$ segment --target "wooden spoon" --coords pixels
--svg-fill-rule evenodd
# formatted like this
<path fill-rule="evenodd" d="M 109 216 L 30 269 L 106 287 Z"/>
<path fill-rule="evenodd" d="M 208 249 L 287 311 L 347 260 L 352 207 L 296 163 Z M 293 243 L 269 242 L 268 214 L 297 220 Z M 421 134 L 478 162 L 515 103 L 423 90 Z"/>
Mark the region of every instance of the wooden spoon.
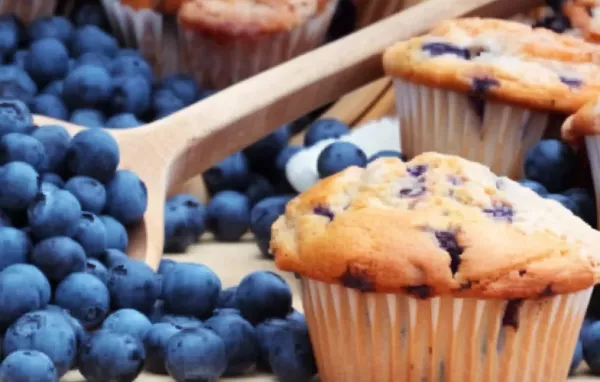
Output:
<path fill-rule="evenodd" d="M 206 169 L 212 164 L 258 140 L 281 125 L 340 97 L 349 92 L 382 76 L 381 55 L 386 48 L 396 42 L 425 32 L 443 19 L 472 15 L 506 17 L 543 3 L 539 0 L 429 0 L 363 29 L 351 35 L 301 56 L 240 83 L 166 118 L 135 129 L 109 130 L 119 143 L 121 151 L 121 168 L 135 171 L 146 184 L 148 191 L 148 207 L 143 222 L 131 232 L 128 253 L 131 257 L 144 260 L 156 270 L 163 252 L 164 232 L 164 203 L 167 189 L 172 185 L 179 184 Z M 37 124 L 63 124 L 73 134 L 82 128 L 43 117 L 34 117 Z"/>

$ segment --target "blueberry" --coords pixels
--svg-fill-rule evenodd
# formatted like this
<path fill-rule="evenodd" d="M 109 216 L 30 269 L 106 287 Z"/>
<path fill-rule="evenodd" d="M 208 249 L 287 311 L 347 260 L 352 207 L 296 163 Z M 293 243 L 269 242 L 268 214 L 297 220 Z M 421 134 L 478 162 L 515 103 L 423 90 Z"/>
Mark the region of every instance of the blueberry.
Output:
<path fill-rule="evenodd" d="M 161 292 L 161 281 L 159 277 L 148 265 L 143 262 L 134 260 L 130 260 L 125 262 L 121 262 L 114 265 L 109 269 L 108 280 L 108 287 L 110 292 L 112 305 L 113 309 L 131 308 L 148 314 L 152 309 Z"/>
<path fill-rule="evenodd" d="M 277 156 L 280 152 L 288 143 L 290 136 L 290 129 L 288 125 L 284 125 L 260 140 L 247 147 L 244 151 L 253 169 L 258 170 L 271 167 Z"/>
<path fill-rule="evenodd" d="M 102 255 L 107 248 L 107 241 L 106 228 L 100 219 L 95 215 L 89 212 L 82 212 L 80 220 L 73 236 L 73 239 L 79 243 L 85 251 L 88 256 L 95 257 Z"/>
<path fill-rule="evenodd" d="M 113 113 L 117 114 L 122 113 L 127 113 L 139 116 L 146 112 L 150 105 L 150 100 L 151 88 L 148 79 L 140 75 L 133 75 L 123 75 L 113 78 L 113 93 L 109 102 L 109 106 Z M 136 119 L 136 123 L 140 122 Z M 113 127 L 108 123 L 109 127 Z M 135 127 L 136 125 L 127 127 Z"/>
<path fill-rule="evenodd" d="M 5 381 L 12 381 L 16 382 L 25 381 L 48 382 L 58 382 L 58 378 L 55 366 L 50 358 L 45 354 L 41 352 L 33 350 L 24 350 L 11 353 L 2 363 L 0 367 L 0 380 Z"/>
<path fill-rule="evenodd" d="M 27 286 L 34 286 L 39 294 L 39 299 L 41 303 L 41 306 L 45 307 L 50 302 L 51 294 L 51 287 L 48 280 L 42 272 L 36 267 L 30 264 L 16 263 L 3 269 L 1 275 L 15 274 L 20 276 L 23 279 L 20 281 L 26 280 Z"/>
<path fill-rule="evenodd" d="M 157 322 L 164 323 L 168 323 L 173 325 L 181 329 L 188 329 L 199 328 L 204 326 L 202 321 L 197 318 L 192 316 L 178 315 L 166 314 L 161 317 Z"/>
<path fill-rule="evenodd" d="M 207 214 L 206 207 L 200 200 L 194 196 L 189 194 L 178 194 L 173 196 L 172 196 L 167 200 L 167 204 L 183 205 L 188 211 L 189 225 L 196 239 L 198 239 L 203 234 L 205 229 L 206 215 Z"/>
<path fill-rule="evenodd" d="M 124 262 L 130 261 L 129 260 L 128 256 L 123 252 L 119 250 L 115 249 L 108 249 L 101 255 L 100 259 L 107 268 L 110 268 Z M 108 275 L 107 278 L 108 281 Z"/>
<path fill-rule="evenodd" d="M 64 316 L 51 311 L 37 311 L 27 313 L 22 316 L 14 323 L 9 327 L 5 334 L 3 342 L 5 354 L 9 354 L 19 350 L 36 350 L 44 353 L 51 359 L 55 366 L 57 374 L 59 377 L 65 374 L 73 364 L 77 354 L 77 337 L 73 328 Z"/>
<path fill-rule="evenodd" d="M 275 194 L 275 190 L 274 188 L 267 178 L 259 174 L 251 174 L 249 178 L 249 182 L 248 186 L 245 191 L 246 196 L 247 196 L 251 205 L 253 206 L 260 201 Z"/>
<path fill-rule="evenodd" d="M 0 227 L 11 227 L 12 225 L 11 219 L 9 215 L 7 213 L 0 209 Z"/>
<path fill-rule="evenodd" d="M 250 228 L 263 255 L 268 256 L 269 254 L 269 244 L 271 237 L 271 227 L 277 218 L 285 212 L 285 208 L 287 204 L 291 199 L 291 196 L 276 196 L 267 198 L 261 201 L 252 208 L 250 216 Z"/>
<path fill-rule="evenodd" d="M 55 80 L 62 79 L 67 73 L 69 69 L 69 58 L 67 49 L 60 40 L 52 38 L 44 38 L 46 39 L 37 40 L 32 43 L 25 59 L 25 69 L 38 86 L 42 87 Z"/>
<path fill-rule="evenodd" d="M 337 139 L 349 133 L 349 128 L 344 122 L 334 119 L 329 118 L 325 119 L 320 119 L 314 122 L 307 130 L 305 134 L 304 145 L 308 147 L 322 140 L 329 139 Z"/>
<path fill-rule="evenodd" d="M 207 267 L 201 264 L 179 263 L 172 267 L 170 271 L 164 276 L 163 283 L 163 298 L 166 310 L 172 314 L 189 315 L 195 316 L 201 318 L 209 316 L 215 307 L 218 299 L 221 288 L 221 282 L 217 275 Z"/>
<path fill-rule="evenodd" d="M 10 162 L 0 168 L 0 184 L 3 184 L 0 188 L 0 207 L 9 210 L 17 210 L 26 208 L 34 202 L 39 190 L 39 176 L 35 169 L 29 164 L 22 162 Z"/>
<path fill-rule="evenodd" d="M 0 328 L 5 329 L 24 314 L 30 312 L 44 308 L 48 304 L 48 300 L 43 301 L 41 290 L 35 283 L 32 283 L 27 279 L 31 272 L 27 272 L 11 271 L 9 266 L 8 272 L 0 271 Z M 49 291 L 49 285 L 45 285 L 45 292 Z M 48 295 L 43 296 L 48 298 Z"/>
<path fill-rule="evenodd" d="M 4 66 L 0 66 L 0 98 L 5 99 L 0 102 L 0 112 L 4 113 L 4 109 L 6 104 L 12 109 L 16 109 L 8 116 L 1 115 L 0 124 L 0 136 L 5 127 L 3 120 L 8 117 L 20 122 L 23 117 L 23 113 L 20 108 L 16 108 L 11 105 L 17 102 L 22 102 L 29 103 L 33 98 L 37 92 L 37 87 L 35 83 L 23 68 L 13 65 L 8 65 Z M 12 131 L 21 131 L 18 125 L 12 127 Z M 1 44 L 1 36 L 0 38 L 0 46 Z"/>
<path fill-rule="evenodd" d="M 113 116 L 108 119 L 106 123 L 106 128 L 122 129 L 129 128 L 133 128 L 141 126 L 143 124 L 134 114 L 130 113 L 122 113 Z"/>
<path fill-rule="evenodd" d="M 579 210 L 577 205 L 568 197 L 564 195 L 560 194 L 546 194 L 545 198 L 553 200 L 559 203 L 572 212 L 573 214 L 578 215 L 580 211 Z"/>
<path fill-rule="evenodd" d="M 73 24 L 65 17 L 57 16 L 50 16 L 48 17 L 42 17 L 35 20 L 29 25 L 27 30 L 29 38 L 33 41 L 50 38 L 54 38 L 60 40 L 63 44 L 67 44 L 72 37 L 74 30 Z"/>
<path fill-rule="evenodd" d="M 27 214 L 29 221 L 29 225 L 35 238 L 42 239 L 57 236 L 72 236 L 77 228 L 82 211 L 79 203 L 75 197 L 67 191 L 61 189 L 51 192 L 41 192 L 37 194 L 34 201 L 28 209 Z"/>
<path fill-rule="evenodd" d="M 193 77 L 185 74 L 172 74 L 163 78 L 160 85 L 160 89 L 166 89 L 172 92 L 178 99 L 182 100 L 185 106 L 189 105 L 195 102 L 197 99 L 200 89 Z"/>
<path fill-rule="evenodd" d="M 129 56 L 142 57 L 141 53 L 137 50 L 133 48 L 121 48 L 117 54 L 117 57 Z"/>
<path fill-rule="evenodd" d="M 28 54 L 28 50 L 21 49 L 16 51 L 15 51 L 11 58 L 7 61 L 12 65 L 14 65 L 24 70 L 25 70 L 26 60 Z"/>
<path fill-rule="evenodd" d="M 583 359 L 583 350 L 582 341 L 578 340 L 575 348 L 573 357 L 569 371 L 570 375 L 574 374 Z"/>
<path fill-rule="evenodd" d="M 258 368 L 267 371 L 271 371 L 269 357 L 273 344 L 274 334 L 290 325 L 290 321 L 285 319 L 277 318 L 271 318 L 273 319 L 268 319 L 259 324 L 255 328 L 259 352 L 257 363 Z"/>
<path fill-rule="evenodd" d="M 585 335 L 582 334 L 581 338 L 583 351 L 583 357 L 590 369 L 592 373 L 596 375 L 600 374 L 600 321 L 595 321 L 587 326 L 585 329 Z"/>
<path fill-rule="evenodd" d="M 42 184 L 46 183 L 47 184 L 51 184 L 55 186 L 57 187 L 55 188 L 63 188 L 65 184 L 61 176 L 55 173 L 47 172 L 42 175 L 41 180 L 42 180 Z"/>
<path fill-rule="evenodd" d="M 292 300 L 291 289 L 285 280 L 275 273 L 266 271 L 256 271 L 246 276 L 240 283 L 236 291 L 236 301 L 240 311 L 244 317 L 251 323 L 256 324 L 261 322 L 269 318 L 285 318 L 291 308 Z"/>
<path fill-rule="evenodd" d="M 133 55 L 119 55 L 110 63 L 110 72 L 113 77 L 123 77 L 134 78 L 140 76 L 143 81 L 144 79 L 148 85 L 153 82 L 153 74 L 152 69 L 149 63 L 139 55 Z M 147 95 L 149 97 L 150 93 L 149 91 Z"/>
<path fill-rule="evenodd" d="M 218 335 L 207 329 L 198 328 L 196 329 L 186 329 L 173 336 L 168 342 L 165 360 L 166 369 L 173 378 L 178 381 L 216 381 L 225 372 L 227 365 L 227 356 L 225 343 Z"/>
<path fill-rule="evenodd" d="M 143 314 L 133 309 L 121 309 L 114 312 L 108 316 L 102 325 L 102 329 L 122 334 L 127 334 L 143 342 L 143 340 L 152 325 L 149 319 Z"/>
<path fill-rule="evenodd" d="M 156 119 L 160 119 L 165 117 L 186 107 L 185 102 L 177 97 L 173 91 L 166 89 L 160 89 L 152 93 L 151 105 L 154 115 Z"/>
<path fill-rule="evenodd" d="M 85 25 L 76 29 L 70 47 L 71 52 L 74 57 L 78 57 L 87 52 L 96 52 L 101 53 L 111 58 L 116 56 L 119 50 L 118 43 L 114 37 L 93 25 Z"/>
<path fill-rule="evenodd" d="M 80 132 L 75 135 L 71 141 L 67 154 L 66 161 L 71 172 L 75 175 L 83 175 L 91 177 L 105 183 L 111 180 L 115 174 L 120 158 L 118 143 L 112 136 L 101 129 L 88 129 Z"/>
<path fill-rule="evenodd" d="M 71 115 L 70 122 L 82 126 L 90 128 L 97 128 L 104 127 L 106 123 L 106 118 L 102 112 L 98 110 L 92 109 L 78 109 L 73 111 Z"/>
<path fill-rule="evenodd" d="M 548 191 L 552 193 L 562 192 L 568 188 L 573 182 L 573 174 L 576 167 L 576 154 L 570 146 L 558 140 L 552 139 L 547 139 L 541 141 L 531 148 L 526 154 L 524 162 L 524 173 L 526 178 L 532 180 L 536 181 L 545 186 Z"/>
<path fill-rule="evenodd" d="M 87 1 L 77 3 L 75 9 L 72 13 L 72 19 L 75 26 L 79 27 L 87 25 L 92 25 L 104 30 L 110 30 L 110 25 L 107 16 L 101 3 L 94 1 Z"/>
<path fill-rule="evenodd" d="M 102 105 L 110 99 L 112 92 L 112 81 L 108 72 L 104 68 L 89 64 L 80 66 L 72 70 L 66 77 L 64 81 L 63 95 L 63 99 L 66 105 L 71 109 L 84 108 L 94 108 Z"/>
<path fill-rule="evenodd" d="M 317 169 L 320 177 L 325 178 L 341 171 L 351 166 L 365 167 L 367 163 L 367 159 L 365 153 L 357 146 L 349 142 L 336 142 L 327 146 L 321 153 L 318 158 L 317 165 Z"/>
<path fill-rule="evenodd" d="M 106 186 L 107 195 L 106 212 L 125 225 L 139 222 L 143 217 L 147 207 L 148 202 L 146 185 L 136 174 L 128 170 L 118 170 L 110 182 Z"/>
<path fill-rule="evenodd" d="M 274 375 L 284 380 L 295 381 L 308 381 L 312 379 L 317 372 L 317 367 L 307 326 L 298 322 L 288 320 L 289 324 L 274 332 L 269 353 L 269 363 Z"/>
<path fill-rule="evenodd" d="M 75 333 L 77 344 L 76 348 L 79 349 L 80 345 L 84 343 L 88 339 L 88 334 L 82 326 L 80 322 L 75 318 L 65 309 L 56 305 L 47 305 L 47 306 L 44 312 L 51 314 L 57 315 L 61 319 L 65 320 Z M 74 359 L 73 367 L 76 360 Z"/>
<path fill-rule="evenodd" d="M 68 120 L 69 116 L 68 110 L 62 101 L 59 97 L 51 94 L 40 94 L 33 99 L 31 103 L 31 111 L 36 114 L 42 115 L 61 120 Z"/>
<path fill-rule="evenodd" d="M 535 181 L 527 179 L 523 179 L 518 181 L 518 183 L 525 187 L 530 189 L 537 193 L 537 194 L 541 196 L 545 196 L 548 194 L 548 190 L 541 184 Z"/>
<path fill-rule="evenodd" d="M 243 194 L 236 191 L 221 191 L 214 196 L 208 204 L 207 213 L 207 221 L 209 229 L 213 232 L 218 241 L 237 241 L 245 234 L 248 229 L 250 217 L 250 204 L 248 198 Z"/>
<path fill-rule="evenodd" d="M 564 192 L 563 195 L 567 196 L 576 206 L 578 212 L 578 216 L 591 226 L 596 227 L 597 220 L 595 199 L 593 193 L 583 188 L 573 188 Z"/>
<path fill-rule="evenodd" d="M 303 149 L 301 146 L 290 145 L 281 150 L 276 159 L 275 164 L 275 169 L 279 177 L 286 180 L 286 168 L 287 164 L 292 157 Z"/>
<path fill-rule="evenodd" d="M 57 305 L 69 311 L 72 316 L 80 321 L 84 328 L 89 329 L 97 327 L 103 320 L 109 312 L 110 304 L 109 292 L 105 284 L 95 276 L 84 273 L 72 273 L 63 280 L 58 285 L 56 289 L 54 298 Z"/>
<path fill-rule="evenodd" d="M 107 215 L 103 215 L 99 218 L 104 224 L 107 234 L 107 248 L 111 249 L 115 249 L 121 251 L 125 251 L 128 245 L 128 236 L 127 232 L 125 228 L 122 224 L 112 217 Z"/>
<path fill-rule="evenodd" d="M 205 322 L 205 326 L 224 340 L 227 356 L 227 367 L 224 375 L 240 375 L 245 373 L 250 370 L 255 366 L 258 354 L 258 346 L 254 328 L 250 323 L 240 316 L 235 314 L 227 314 L 214 316 Z"/>
<path fill-rule="evenodd" d="M 165 277 L 165 276 L 177 263 L 176 261 L 169 259 L 162 258 L 159 264 L 158 272 L 161 276 Z"/>
<path fill-rule="evenodd" d="M 347 35 L 353 32 L 356 28 L 357 12 L 355 3 L 351 0 L 340 0 L 337 6 L 327 33 L 326 41 L 334 41 Z"/>
<path fill-rule="evenodd" d="M 45 87 L 41 90 L 40 94 L 48 94 L 56 96 L 60 98 L 62 95 L 63 90 L 64 86 L 64 81 L 62 80 L 57 80 L 52 82 Z"/>
<path fill-rule="evenodd" d="M 383 158 L 397 158 L 403 161 L 406 161 L 407 159 L 405 155 L 399 151 L 389 150 L 384 150 L 378 152 L 374 154 L 368 159 L 368 163 L 370 163 L 378 159 Z"/>
<path fill-rule="evenodd" d="M 108 271 L 105 265 L 102 264 L 98 259 L 94 258 L 88 258 L 86 261 L 86 271 L 87 273 L 96 277 L 105 284 L 107 284 L 108 275 Z"/>
<path fill-rule="evenodd" d="M 22 35 L 21 26 L 19 22 L 14 15 L 4 14 L 0 17 L 0 55 L 6 55 L 16 50 L 19 44 L 23 37 Z"/>
<path fill-rule="evenodd" d="M 44 149 L 47 159 L 47 167 L 49 171 L 57 171 L 62 170 L 61 166 L 66 156 L 71 139 L 69 134 L 63 126 L 55 125 L 47 125 L 37 128 L 32 132 L 31 136 L 41 142 L 44 147 Z"/>
<path fill-rule="evenodd" d="M 302 324 L 306 324 L 306 316 L 295 309 L 291 309 L 293 310 L 287 315 L 286 320 L 288 320 L 296 322 Z"/>
<path fill-rule="evenodd" d="M 222 290 L 219 295 L 217 302 L 217 308 L 221 309 L 225 308 L 238 309 L 237 303 L 235 298 L 236 294 L 237 286 L 233 286 L 235 287 L 230 287 Z"/>
<path fill-rule="evenodd" d="M 103 184 L 95 179 L 85 176 L 77 176 L 68 180 L 64 188 L 75 196 L 80 203 L 83 210 L 96 214 L 100 214 L 104 210 L 106 203 L 106 190 Z"/>
<path fill-rule="evenodd" d="M 168 341 L 182 330 L 171 323 L 155 323 L 150 329 L 144 339 L 144 343 L 147 355 L 147 359 L 146 366 L 151 372 L 159 374 L 166 374 L 165 359 Z"/>
<path fill-rule="evenodd" d="M 0 100 L 0 136 L 2 136 L 12 132 L 21 133 L 27 133 L 33 124 L 32 116 L 30 110 L 23 102 L 16 100 Z M 1 76 L 2 67 L 0 67 L 0 78 Z M 2 85 L 0 82 L 0 94 L 1 92 Z"/>
<path fill-rule="evenodd" d="M 110 72 L 111 63 L 111 59 L 107 56 L 101 53 L 97 52 L 87 52 L 78 57 L 75 62 L 74 67 L 79 67 L 85 65 L 91 65 L 100 67 Z"/>
<path fill-rule="evenodd" d="M 39 172 L 43 171 L 47 167 L 48 159 L 46 155 L 45 148 L 39 140 L 31 136 L 19 133 L 10 133 L 0 137 L 0 163 L 5 164 L 9 162 L 23 162 L 28 164 Z"/>
<path fill-rule="evenodd" d="M 39 268 L 46 276 L 50 281 L 56 283 L 61 281 L 67 276 L 72 273 L 85 271 L 86 258 L 84 250 L 77 242 L 67 237 L 58 236 L 43 240 L 36 244 L 31 255 L 31 263 Z"/>
<path fill-rule="evenodd" d="M 249 183 L 250 178 L 249 165 L 246 157 L 241 151 L 226 158 L 220 162 L 214 165 L 203 173 L 204 180 L 209 191 L 213 195 L 221 191 L 228 190 L 234 190 L 241 191 L 245 190 Z"/>
<path fill-rule="evenodd" d="M 94 382 L 119 381 L 134 381 L 142 371 L 146 356 L 144 348 L 142 344 L 138 339 L 126 334 L 117 333 L 106 330 L 101 330 L 94 333 L 82 347 L 79 356 L 78 366 L 81 373 L 87 381 Z"/>
<path fill-rule="evenodd" d="M 150 318 L 151 323 L 156 323 L 160 321 L 160 320 L 165 314 L 164 301 L 160 300 L 157 300 L 154 305 L 152 312 L 147 316 Z"/>
<path fill-rule="evenodd" d="M 40 191 L 43 192 L 50 193 L 48 192 L 53 192 L 61 188 L 52 183 L 46 182 L 42 182 L 40 187 Z"/>
<path fill-rule="evenodd" d="M 165 206 L 164 229 L 164 251 L 167 253 L 178 253 L 185 252 L 188 246 L 192 244 L 196 240 L 197 236 L 195 236 L 190 225 L 189 212 L 187 208 L 182 204 L 168 203 Z"/>

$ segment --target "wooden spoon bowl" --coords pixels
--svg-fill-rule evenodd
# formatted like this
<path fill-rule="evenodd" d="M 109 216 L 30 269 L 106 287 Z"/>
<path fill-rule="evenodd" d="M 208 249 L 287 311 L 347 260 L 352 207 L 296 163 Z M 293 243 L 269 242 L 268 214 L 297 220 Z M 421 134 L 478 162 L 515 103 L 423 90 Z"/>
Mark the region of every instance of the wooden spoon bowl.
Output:
<path fill-rule="evenodd" d="M 381 55 L 386 48 L 396 42 L 425 32 L 444 19 L 471 15 L 507 17 L 542 3 L 538 0 L 429 0 L 363 29 L 358 32 L 308 53 L 231 87 L 166 118 L 135 129 L 107 130 L 116 138 L 121 150 L 120 168 L 134 171 L 146 184 L 148 191 L 148 206 L 143 222 L 130 233 L 129 256 L 143 260 L 156 269 L 163 253 L 164 231 L 164 203 L 168 189 L 202 172 L 212 164 L 256 141 L 282 125 L 320 106 L 336 100 L 345 94 L 382 76 Z M 81 127 L 37 115 L 34 119 L 37 125 L 58 124 L 65 126 L 71 134 L 77 133 Z"/>

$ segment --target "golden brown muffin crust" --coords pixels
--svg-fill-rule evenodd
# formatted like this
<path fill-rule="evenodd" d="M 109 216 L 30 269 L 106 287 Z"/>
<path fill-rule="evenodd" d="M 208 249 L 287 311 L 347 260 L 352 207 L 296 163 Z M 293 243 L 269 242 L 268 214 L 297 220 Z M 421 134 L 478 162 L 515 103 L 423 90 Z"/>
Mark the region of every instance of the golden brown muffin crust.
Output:
<path fill-rule="evenodd" d="M 543 28 L 534 28 L 514 21 L 474 18 L 466 18 L 442 22 L 427 35 L 400 42 L 385 51 L 383 62 L 387 74 L 415 83 L 475 94 L 484 98 L 519 104 L 530 108 L 573 113 L 600 92 L 600 46 L 572 36 L 558 34 Z"/>
<path fill-rule="evenodd" d="M 172 15 L 176 14 L 184 0 L 121 0 L 121 3 L 126 5 L 130 7 L 135 10 L 150 9 L 159 11 L 163 13 Z"/>
<path fill-rule="evenodd" d="M 600 97 L 592 100 L 586 104 L 579 110 L 577 112 L 566 119 L 562 126 L 561 133 L 563 139 L 569 143 L 576 144 L 584 137 L 590 135 L 600 135 Z"/>
<path fill-rule="evenodd" d="M 284 215 L 275 222 L 272 228 L 271 248 L 279 268 L 321 281 L 340 284 L 367 292 L 409 292 L 421 297 L 441 295 L 488 298 L 526 298 L 577 291 L 593 285 L 599 276 L 600 266 L 597 257 L 600 246 L 600 234 L 555 201 L 543 199 L 532 191 L 507 178 L 495 176 L 487 167 L 458 157 L 426 152 L 406 164 L 395 158 L 386 158 L 373 162 L 365 169 L 353 167 L 320 182 L 290 202 Z"/>
<path fill-rule="evenodd" d="M 600 42 L 600 1 L 596 0 L 564 0 L 562 6 L 562 11 L 569 20 L 573 28 L 581 31 L 583 37 L 589 41 Z"/>

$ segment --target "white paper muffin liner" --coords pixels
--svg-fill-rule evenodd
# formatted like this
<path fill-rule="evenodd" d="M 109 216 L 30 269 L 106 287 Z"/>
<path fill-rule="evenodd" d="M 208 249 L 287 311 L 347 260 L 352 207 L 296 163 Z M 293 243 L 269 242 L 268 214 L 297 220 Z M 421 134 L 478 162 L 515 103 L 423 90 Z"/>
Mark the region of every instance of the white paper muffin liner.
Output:
<path fill-rule="evenodd" d="M 403 294 L 363 293 L 352 289 L 303 278 L 301 282 L 303 303 L 321 379 L 327 382 L 427 382 L 449 381 L 472 382 L 562 382 L 566 380 L 577 339 L 593 288 L 575 293 L 521 301 L 491 300 L 442 297 L 419 299 Z"/>
<path fill-rule="evenodd" d="M 586 136 L 585 139 L 588 161 L 589 161 L 594 188 L 595 197 L 597 208 L 597 215 L 599 218 L 598 222 L 600 222 L 600 136 Z"/>
<path fill-rule="evenodd" d="M 160 76 L 186 71 L 186 66 L 178 44 L 178 27 L 174 16 L 167 16 L 151 9 L 135 10 L 128 6 L 124 5 L 118 0 L 102 0 L 103 6 L 113 29 L 118 38 L 128 47 L 137 49 L 153 68 L 155 73 Z"/>
<path fill-rule="evenodd" d="M 191 71 L 199 83 L 212 88 L 221 89 L 254 75 L 317 47 L 322 43 L 329 27 L 338 0 L 331 0 L 325 9 L 318 15 L 312 18 L 302 25 L 289 31 L 275 33 L 251 39 L 243 38 L 222 43 L 217 41 L 209 35 L 199 31 L 183 30 L 180 35 Z"/>
<path fill-rule="evenodd" d="M 53 14 L 56 7 L 56 0 L 0 0 L 0 14 L 6 14 L 13 13 L 24 22 L 28 23 L 40 17 L 49 16 Z"/>
<path fill-rule="evenodd" d="M 361 28 L 378 21 L 400 11 L 423 1 L 424 0 L 353 0 L 356 7 L 357 15 L 357 28 Z"/>
<path fill-rule="evenodd" d="M 514 105 L 487 101 L 482 109 L 482 115 L 478 115 L 473 99 L 468 94 L 411 83 L 400 79 L 394 79 L 395 94 L 398 117 L 400 118 L 402 150 L 409 158 L 424 152 L 433 151 L 445 154 L 458 155 L 470 160 L 478 162 L 490 167 L 497 175 L 508 176 L 514 179 L 522 177 L 522 168 L 523 158 L 529 148 L 537 143 L 543 136 L 548 124 L 549 113 L 532 110 Z"/>

